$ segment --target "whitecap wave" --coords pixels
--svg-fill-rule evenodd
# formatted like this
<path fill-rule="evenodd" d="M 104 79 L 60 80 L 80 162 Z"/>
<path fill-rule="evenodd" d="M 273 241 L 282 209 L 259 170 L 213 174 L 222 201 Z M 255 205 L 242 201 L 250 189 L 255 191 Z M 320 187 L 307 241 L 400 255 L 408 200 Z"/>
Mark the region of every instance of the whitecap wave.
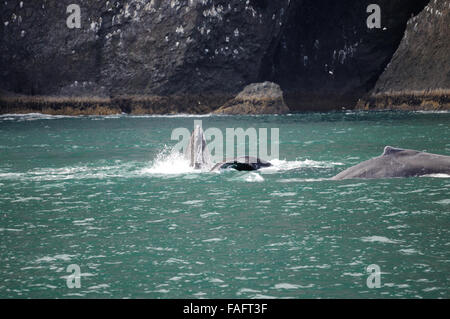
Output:
<path fill-rule="evenodd" d="M 21 121 L 26 120 L 30 121 L 32 120 L 53 119 L 70 118 L 74 118 L 77 116 L 61 115 L 54 115 L 39 113 L 30 113 L 20 114 L 13 113 L 9 114 L 1 114 L 0 116 L 0 120 L 17 120 Z"/>
<path fill-rule="evenodd" d="M 421 176 L 421 177 L 438 178 L 450 178 L 450 174 L 439 173 L 437 174 L 430 174 Z"/>
<path fill-rule="evenodd" d="M 26 113 L 22 114 L 16 113 L 11 113 L 7 114 L 0 114 L 0 121 L 25 121 L 44 120 L 48 120 L 70 118 L 85 118 L 93 120 L 113 119 L 128 118 L 202 118 L 214 116 L 211 114 L 160 114 L 136 115 L 131 115 L 123 113 L 122 114 L 100 115 L 57 115 L 38 113 Z"/>
<path fill-rule="evenodd" d="M 363 237 L 360 239 L 364 242 L 374 242 L 385 243 L 396 244 L 401 242 L 400 240 L 396 240 L 390 239 L 386 237 L 382 236 L 369 236 L 367 237 Z"/>
<path fill-rule="evenodd" d="M 450 111 L 446 110 L 416 110 L 418 111 L 413 111 L 413 113 L 426 114 L 446 114 L 450 113 Z"/>
<path fill-rule="evenodd" d="M 0 180 L 11 180 L 34 181 L 59 181 L 70 180 L 93 179 L 101 179 L 115 177 L 126 177 L 138 175 L 135 165 L 139 165 L 135 162 L 127 162 L 125 163 L 119 162 L 114 165 L 104 165 L 100 166 L 88 165 L 79 165 L 55 168 L 38 168 L 24 172 L 0 172 Z"/>

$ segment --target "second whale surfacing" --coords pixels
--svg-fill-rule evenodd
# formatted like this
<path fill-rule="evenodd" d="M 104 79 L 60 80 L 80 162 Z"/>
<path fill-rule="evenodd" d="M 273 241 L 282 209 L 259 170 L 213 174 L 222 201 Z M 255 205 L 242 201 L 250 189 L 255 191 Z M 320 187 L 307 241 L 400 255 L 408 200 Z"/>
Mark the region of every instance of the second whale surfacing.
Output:
<path fill-rule="evenodd" d="M 240 171 L 252 171 L 257 170 L 261 168 L 268 167 L 272 166 L 272 164 L 266 161 L 262 160 L 258 158 L 247 156 L 242 156 L 244 157 L 233 158 L 217 164 L 211 169 L 211 171 L 231 168 Z"/>
<path fill-rule="evenodd" d="M 345 170 L 333 177 L 332 180 L 359 179 L 372 179 L 410 177 L 421 176 L 435 174 L 450 174 L 450 156 L 441 155 L 412 150 L 397 148 L 386 146 L 382 155 L 363 162 Z"/>
<path fill-rule="evenodd" d="M 192 134 L 187 148 L 185 152 L 185 157 L 190 161 L 190 166 L 196 169 L 210 169 L 211 171 L 215 171 L 223 169 L 234 169 L 240 171 L 253 171 L 265 167 L 269 167 L 273 164 L 255 157 L 246 156 L 228 159 L 228 160 L 215 164 L 212 163 L 210 154 L 206 144 L 206 139 L 203 130 L 198 124 Z"/>

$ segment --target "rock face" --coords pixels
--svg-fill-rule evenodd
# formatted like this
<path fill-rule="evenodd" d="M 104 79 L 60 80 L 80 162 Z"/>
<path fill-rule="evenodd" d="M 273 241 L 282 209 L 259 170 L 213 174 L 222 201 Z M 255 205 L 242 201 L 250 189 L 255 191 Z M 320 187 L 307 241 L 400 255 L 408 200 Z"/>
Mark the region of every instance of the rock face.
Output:
<path fill-rule="evenodd" d="M 217 108 L 249 84 L 267 81 L 278 83 L 285 94 L 285 101 L 291 110 L 321 110 L 353 105 L 356 100 L 371 89 L 396 50 L 403 35 L 406 23 L 410 16 L 421 11 L 429 0 L 377 0 L 382 10 L 382 29 L 367 29 L 366 22 L 368 15 L 366 8 L 373 0 L 282 0 L 278 1 L 260 0 L 114 0 L 106 1 L 84 0 L 38 0 L 34 1 L 4 0 L 0 5 L 0 89 L 17 94 L 30 95 L 91 97 L 156 96 L 174 107 L 169 112 L 208 112 Z M 69 29 L 66 24 L 68 4 L 78 4 L 81 9 L 81 28 Z M 158 107 L 140 107 L 144 112 Z M 172 103 L 172 97 L 181 102 Z"/>
<path fill-rule="evenodd" d="M 377 82 L 373 93 L 378 93 L 394 91 L 403 91 L 407 90 L 414 91 L 425 90 L 450 89 L 450 2 L 449 0 L 431 0 L 422 12 L 408 21 L 405 34 L 398 49 L 395 53 L 391 61 Z"/>
<path fill-rule="evenodd" d="M 415 110 L 435 110 L 450 109 L 450 37 L 450 0 L 432 0 L 422 12 L 408 21 L 406 31 L 399 47 L 385 70 L 381 75 L 370 95 L 364 99 L 358 106 L 367 109 L 392 109 Z"/>
<path fill-rule="evenodd" d="M 271 82 L 265 82 L 263 83 L 257 83 L 246 86 L 243 91 L 238 94 L 233 100 L 229 101 L 223 106 L 214 112 L 216 114 L 227 114 L 231 115 L 244 114 L 281 114 L 288 113 L 289 109 L 286 105 L 283 98 L 283 93 L 279 85 Z"/>
<path fill-rule="evenodd" d="M 0 2 L 1 22 L 0 26 L 1 42 L 7 44 L 1 46 L 1 68 L 0 87 L 9 91 L 25 94 L 54 95 L 104 95 L 108 96 L 131 95 L 199 95 L 224 95 L 233 96 L 249 83 L 256 82 L 264 53 L 279 34 L 289 5 L 289 0 L 276 2 L 268 1 L 152 0 L 124 0 L 120 1 L 68 0 L 26 1 L 10 0 Z M 67 6 L 72 3 L 78 3 L 81 8 L 81 29 L 70 29 L 66 26 Z"/>

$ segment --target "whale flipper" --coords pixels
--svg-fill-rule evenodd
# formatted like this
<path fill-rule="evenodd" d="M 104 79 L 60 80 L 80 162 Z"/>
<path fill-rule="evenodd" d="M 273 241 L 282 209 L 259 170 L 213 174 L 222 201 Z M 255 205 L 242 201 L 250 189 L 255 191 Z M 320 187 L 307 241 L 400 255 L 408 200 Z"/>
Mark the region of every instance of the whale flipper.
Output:
<path fill-rule="evenodd" d="M 210 168 L 212 165 L 211 157 L 207 147 L 206 140 L 203 130 L 198 124 L 191 135 L 188 146 L 185 152 L 185 157 L 190 161 L 190 166 L 196 169 Z"/>
<path fill-rule="evenodd" d="M 434 154 L 413 150 L 403 149 L 386 146 L 382 155 L 371 159 L 356 165 L 345 170 L 333 177 L 332 180 L 338 180 L 358 178 L 363 178 L 367 179 L 372 178 L 410 177 L 444 173 L 445 174 L 450 174 L 450 156 Z"/>

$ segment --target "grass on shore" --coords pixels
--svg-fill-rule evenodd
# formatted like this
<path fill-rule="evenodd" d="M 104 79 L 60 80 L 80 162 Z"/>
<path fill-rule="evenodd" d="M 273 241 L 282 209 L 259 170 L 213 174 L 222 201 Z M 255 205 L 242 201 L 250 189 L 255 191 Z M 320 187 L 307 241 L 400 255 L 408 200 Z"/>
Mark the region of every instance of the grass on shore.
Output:
<path fill-rule="evenodd" d="M 230 100 L 231 96 L 211 94 L 209 95 L 176 95 L 168 96 L 146 95 L 126 95 L 113 98 L 101 97 L 66 97 L 44 96 L 25 96 L 21 95 L 11 96 L 0 96 L 0 114 L 16 113 L 20 114 L 31 113 L 40 113 L 54 115 L 112 115 L 124 113 L 133 114 L 178 114 L 182 113 L 191 114 L 205 114 L 216 110 Z M 358 101 L 355 109 L 370 110 L 450 110 L 450 89 L 436 89 L 432 90 L 408 90 L 374 93 Z"/>
<path fill-rule="evenodd" d="M 111 102 L 109 98 L 93 97 L 63 97 L 41 96 L 11 96 L 9 97 L 0 97 L 0 113 L 4 114 L 11 113 L 16 113 L 21 114 L 37 112 L 39 113 L 55 115 L 106 115 L 119 114 L 121 113 L 120 109 L 115 108 L 111 108 Z"/>
<path fill-rule="evenodd" d="M 407 90 L 395 91 L 379 92 L 372 95 L 373 96 L 377 97 L 378 96 L 384 96 L 397 97 L 406 96 L 427 97 L 433 97 L 433 98 L 445 96 L 450 96 L 450 89 L 439 88 L 441 89 L 419 90 Z"/>
<path fill-rule="evenodd" d="M 450 110 L 450 89 L 432 89 L 430 90 L 406 90 L 396 91 L 380 92 L 372 94 L 367 97 L 360 100 L 357 105 L 356 109 L 373 110 L 385 110 L 389 109 L 398 110 Z"/>
<path fill-rule="evenodd" d="M 174 114 L 181 113 L 202 114 L 209 113 L 226 101 L 230 97 L 217 95 L 178 95 L 168 96 L 146 95 L 131 95 L 119 96 L 114 98 L 96 97 L 65 97 L 43 96 L 26 96 L 18 95 L 16 96 L 0 96 L 0 114 L 15 113 L 21 114 L 34 112 L 55 115 L 111 115 L 124 113 L 133 114 Z"/>

